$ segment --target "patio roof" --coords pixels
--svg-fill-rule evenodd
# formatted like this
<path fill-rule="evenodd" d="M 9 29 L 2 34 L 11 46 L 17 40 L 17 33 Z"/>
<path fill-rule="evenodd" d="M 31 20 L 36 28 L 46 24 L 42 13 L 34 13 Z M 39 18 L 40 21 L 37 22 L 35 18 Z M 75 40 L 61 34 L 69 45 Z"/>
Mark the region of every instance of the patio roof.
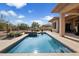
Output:
<path fill-rule="evenodd" d="M 68 19 L 66 20 L 74 18 L 79 17 L 79 15 L 69 15 L 64 17 L 66 18 L 64 19 Z M 50 20 L 49 21 L 49 22 L 53 22 L 55 20 L 59 20 L 59 17 L 55 17 Z"/>
<path fill-rule="evenodd" d="M 79 12 L 79 8 L 77 7 L 79 7 L 79 3 L 59 3 L 52 11 L 52 13 L 62 13 L 60 12 L 64 13 L 68 13 Z M 72 6 L 73 6 L 73 7 L 72 8 Z"/>
<path fill-rule="evenodd" d="M 61 11 L 60 10 L 64 8 L 64 7 L 68 5 L 68 3 L 58 3 L 56 7 L 52 10 L 52 14 L 53 12 L 57 13 Z"/>
<path fill-rule="evenodd" d="M 51 22 L 55 20 L 58 20 L 60 18 L 58 17 L 54 17 L 50 20 L 48 21 Z"/>
<path fill-rule="evenodd" d="M 78 17 L 79 17 L 78 15 L 69 15 L 64 18 L 68 19 L 72 19 Z"/>

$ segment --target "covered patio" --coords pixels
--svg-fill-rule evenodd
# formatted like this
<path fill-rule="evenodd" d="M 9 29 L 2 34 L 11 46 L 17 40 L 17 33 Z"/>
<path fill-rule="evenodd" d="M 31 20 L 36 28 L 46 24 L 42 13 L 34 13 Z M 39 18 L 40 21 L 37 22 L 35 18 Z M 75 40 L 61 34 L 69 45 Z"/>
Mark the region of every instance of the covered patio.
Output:
<path fill-rule="evenodd" d="M 79 36 L 75 35 L 71 33 L 65 33 L 64 37 L 76 42 L 79 42 Z"/>
<path fill-rule="evenodd" d="M 59 3 L 52 11 L 52 13 L 59 13 L 60 14 L 59 19 L 59 34 L 60 36 L 68 38 L 73 40 L 79 42 L 79 35 L 78 37 L 79 33 L 79 4 L 78 3 L 74 4 L 76 3 Z M 72 6 L 73 6 L 73 7 L 72 8 Z"/>
<path fill-rule="evenodd" d="M 59 19 L 59 23 L 60 27 L 59 28 L 59 32 L 60 36 L 64 36 L 67 32 L 70 33 L 68 32 L 72 33 L 76 33 L 75 34 L 77 33 L 78 35 L 79 31 L 79 7 L 78 9 L 79 5 L 79 4 L 71 3 L 72 4 L 68 3 L 69 4 L 65 3 L 59 3 L 52 11 L 52 13 L 59 13 L 60 15 Z M 73 6 L 73 7 L 72 8 L 72 6 Z"/>
<path fill-rule="evenodd" d="M 79 42 L 79 15 L 68 15 L 70 16 L 66 16 L 65 21 L 65 33 L 64 37 L 68 38 L 77 42 Z"/>

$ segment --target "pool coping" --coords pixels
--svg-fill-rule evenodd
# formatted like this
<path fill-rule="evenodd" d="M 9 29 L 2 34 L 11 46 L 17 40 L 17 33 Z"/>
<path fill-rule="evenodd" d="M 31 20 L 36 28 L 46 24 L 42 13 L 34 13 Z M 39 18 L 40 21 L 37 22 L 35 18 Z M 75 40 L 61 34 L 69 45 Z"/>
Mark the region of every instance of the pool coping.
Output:
<path fill-rule="evenodd" d="M 76 53 L 79 53 L 79 43 L 68 39 L 63 37 L 60 37 L 57 33 L 53 32 L 50 32 L 46 31 L 46 33 L 47 33 L 51 36 L 58 40 L 59 41 L 63 44 L 67 46 L 74 51 L 76 51 Z"/>
<path fill-rule="evenodd" d="M 69 51 L 70 49 L 72 53 L 76 53 L 76 51 L 70 48 L 66 45 L 60 41 L 55 38 L 49 34 L 47 33 L 50 37 L 56 40 L 65 47 L 69 49 Z"/>

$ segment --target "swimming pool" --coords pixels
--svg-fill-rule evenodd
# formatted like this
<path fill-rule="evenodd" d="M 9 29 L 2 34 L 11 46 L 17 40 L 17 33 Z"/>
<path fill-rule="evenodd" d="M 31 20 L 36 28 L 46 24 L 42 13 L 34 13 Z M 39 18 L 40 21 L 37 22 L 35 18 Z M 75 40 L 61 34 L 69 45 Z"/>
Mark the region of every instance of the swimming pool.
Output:
<path fill-rule="evenodd" d="M 11 50 L 7 52 L 10 53 L 68 53 L 72 52 L 70 48 L 69 50 L 69 48 L 65 46 L 54 38 L 49 35 L 46 33 L 42 34 L 44 35 L 40 34 L 37 34 L 37 37 L 29 37 L 29 36 L 24 38 L 23 41 L 22 41 L 14 47 L 11 49 L 9 49 Z"/>

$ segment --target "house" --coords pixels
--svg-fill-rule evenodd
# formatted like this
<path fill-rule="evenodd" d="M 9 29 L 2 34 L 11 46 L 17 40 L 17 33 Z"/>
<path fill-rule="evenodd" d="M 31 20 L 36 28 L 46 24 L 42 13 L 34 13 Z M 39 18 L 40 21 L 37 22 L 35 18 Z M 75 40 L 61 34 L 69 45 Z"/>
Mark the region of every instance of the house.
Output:
<path fill-rule="evenodd" d="M 59 17 L 54 17 L 50 20 L 48 21 L 51 23 L 52 27 L 52 31 L 54 31 L 58 33 L 59 31 Z"/>
<path fill-rule="evenodd" d="M 52 13 L 59 13 L 60 14 L 59 21 L 59 32 L 60 36 L 64 36 L 66 32 L 67 33 L 68 32 L 72 33 L 76 32 L 74 33 L 79 33 L 79 4 L 77 3 L 59 3 L 52 11 Z"/>
<path fill-rule="evenodd" d="M 41 26 L 41 29 L 44 30 L 51 30 L 52 28 L 53 27 L 49 24 L 45 24 Z"/>

